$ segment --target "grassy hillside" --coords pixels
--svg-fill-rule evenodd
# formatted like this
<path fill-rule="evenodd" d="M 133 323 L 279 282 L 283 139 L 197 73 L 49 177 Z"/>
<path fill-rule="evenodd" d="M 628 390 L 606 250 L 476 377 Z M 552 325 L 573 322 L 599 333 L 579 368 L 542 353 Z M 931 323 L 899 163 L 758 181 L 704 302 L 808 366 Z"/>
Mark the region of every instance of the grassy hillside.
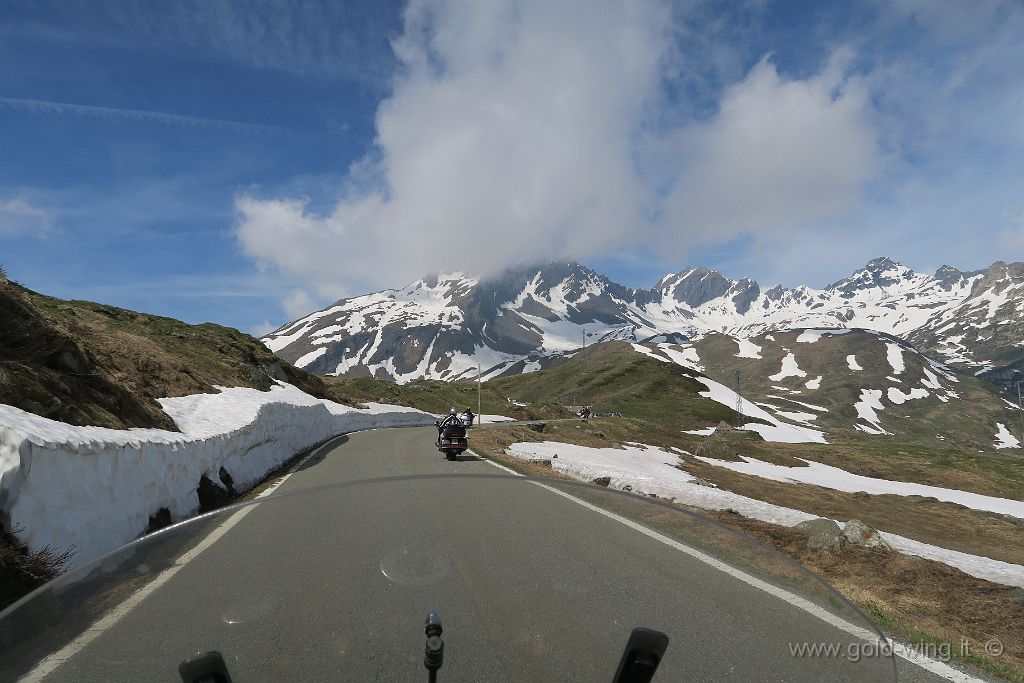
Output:
<path fill-rule="evenodd" d="M 365 378 L 331 377 L 324 378 L 334 395 L 356 402 L 383 402 L 411 407 L 434 413 L 446 413 L 452 406 L 461 411 L 469 406 L 475 414 L 478 409 L 478 388 L 476 383 L 468 381 L 448 382 L 433 380 L 419 380 L 400 385 L 384 380 Z M 569 412 L 556 401 L 539 401 L 528 406 L 515 406 L 500 387 L 491 382 L 482 384 L 481 405 L 484 413 L 512 417 L 523 420 L 546 419 L 570 416 Z"/>
<path fill-rule="evenodd" d="M 156 398 L 216 392 L 215 385 L 269 389 L 274 378 L 287 381 L 321 398 L 333 397 L 324 380 L 281 361 L 257 340 L 236 330 L 212 324 L 190 325 L 179 321 L 85 301 L 67 301 L 45 296 L 10 282 L 0 280 L 0 403 L 11 405 L 33 413 L 75 425 L 92 425 L 112 428 L 151 427 L 175 430 L 175 425 L 156 402 Z"/>
<path fill-rule="evenodd" d="M 522 402 L 547 402 L 571 405 L 590 405 L 595 412 L 615 412 L 635 419 L 663 424 L 679 430 L 717 425 L 721 421 L 733 421 L 737 414 L 730 408 L 700 396 L 698 392 L 706 391 L 706 387 L 694 379 L 695 372 L 646 357 L 624 342 L 610 342 L 593 345 L 559 366 L 525 375 L 503 377 L 486 383 L 503 394 Z"/>
<path fill-rule="evenodd" d="M 913 347 L 893 337 L 858 330 L 835 336 L 824 335 L 814 342 L 801 341 L 801 331 L 776 333 L 758 336 L 750 341 L 760 347 L 759 358 L 740 358 L 737 341 L 723 335 L 711 335 L 693 344 L 704 374 L 734 388 L 736 371 L 740 371 L 742 395 L 783 418 L 779 411 L 804 415 L 805 425 L 826 429 L 830 441 L 871 444 L 872 449 L 881 442 L 914 444 L 918 448 L 945 450 L 949 447 L 966 451 L 993 452 L 998 423 L 1006 426 L 1016 436 L 1019 430 L 1019 416 L 994 385 L 969 375 L 957 374 L 933 365 Z M 874 427 L 857 413 L 856 406 L 865 390 L 880 391 L 881 408 L 876 410 L 880 425 L 887 434 L 867 434 L 861 427 Z M 803 374 L 777 378 L 789 353 Z M 901 359 L 905 369 L 897 373 L 890 362 L 891 347 L 898 347 L 897 367 Z M 914 392 L 925 397 L 907 399 Z"/>

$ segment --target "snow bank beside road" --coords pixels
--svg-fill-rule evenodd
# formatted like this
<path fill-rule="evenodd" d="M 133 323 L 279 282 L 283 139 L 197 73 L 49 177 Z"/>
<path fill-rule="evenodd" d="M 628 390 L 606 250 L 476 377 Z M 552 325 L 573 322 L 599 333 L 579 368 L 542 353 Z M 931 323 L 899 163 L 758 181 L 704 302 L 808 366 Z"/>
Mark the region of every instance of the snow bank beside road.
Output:
<path fill-rule="evenodd" d="M 621 489 L 628 485 L 634 493 L 652 494 L 684 504 L 714 510 L 732 509 L 747 517 L 785 526 L 794 526 L 800 522 L 819 517 L 802 511 L 784 507 L 696 483 L 697 478 L 676 466 L 680 461 L 677 455 L 652 446 L 627 445 L 621 449 L 609 448 L 594 448 L 557 442 L 514 443 L 505 450 L 508 455 L 521 458 L 550 460 L 553 469 L 576 479 L 587 481 L 606 476 L 610 478 L 609 487 Z M 932 545 L 880 530 L 881 535 L 894 550 L 947 564 L 973 576 L 1006 585 L 1024 588 L 1024 566 L 969 554 Z M 835 520 L 842 524 L 846 520 Z"/>
<path fill-rule="evenodd" d="M 78 427 L 40 417 L 6 405 L 0 405 L 0 513 L 7 528 L 22 527 L 21 539 L 35 550 L 47 545 L 62 548 L 74 545 L 78 551 L 71 564 L 81 564 L 138 537 L 147 529 L 150 516 L 165 507 L 177 521 L 198 511 L 197 487 L 203 474 L 216 483 L 222 466 L 231 476 L 237 489 L 247 489 L 299 452 L 336 434 L 374 427 L 432 424 L 435 417 L 413 409 L 373 404 L 363 411 L 311 396 L 291 385 L 280 383 L 267 392 L 244 388 L 225 388 L 220 393 L 161 399 L 160 403 L 182 431 L 178 433 L 156 429 L 115 430 L 97 427 Z"/>

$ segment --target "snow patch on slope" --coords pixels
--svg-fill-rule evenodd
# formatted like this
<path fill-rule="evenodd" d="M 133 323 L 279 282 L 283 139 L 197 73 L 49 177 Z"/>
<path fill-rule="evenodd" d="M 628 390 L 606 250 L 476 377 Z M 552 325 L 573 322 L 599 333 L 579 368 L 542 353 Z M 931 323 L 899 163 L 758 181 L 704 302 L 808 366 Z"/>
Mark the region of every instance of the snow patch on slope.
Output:
<path fill-rule="evenodd" d="M 849 333 L 850 329 L 806 329 L 796 338 L 796 342 L 801 343 L 815 343 L 824 335 L 839 335 Z"/>
<path fill-rule="evenodd" d="M 826 443 L 823 432 L 813 429 L 784 423 L 761 408 L 744 398 L 740 400 L 741 414 L 763 420 L 770 424 L 750 423 L 742 426 L 741 429 L 758 432 L 765 441 L 785 443 Z M 709 389 L 705 392 L 700 392 L 700 395 L 732 408 L 736 408 L 738 396 L 734 391 L 715 381 L 703 376 L 694 378 Z"/>
<path fill-rule="evenodd" d="M 860 430 L 870 434 L 888 434 L 888 432 L 881 427 L 879 418 L 876 411 L 885 408 L 881 403 L 882 390 L 878 390 L 862 389 L 860 399 L 854 406 L 859 418 L 869 423 L 871 427 L 860 424 L 854 425 Z"/>
<path fill-rule="evenodd" d="M 505 450 L 509 455 L 530 460 L 549 460 L 554 470 L 579 480 L 587 481 L 606 476 L 610 478 L 610 487 L 621 489 L 628 485 L 637 495 L 651 494 L 701 508 L 718 510 L 731 509 L 747 517 L 785 526 L 792 526 L 818 517 L 799 510 L 775 505 L 730 492 L 694 483 L 697 478 L 678 466 L 680 462 L 677 455 L 652 446 L 628 445 L 621 449 L 588 447 L 555 442 L 514 443 Z M 1024 587 L 1024 567 L 1017 565 L 935 546 L 880 530 L 880 535 L 897 551 L 945 563 L 973 576 L 1010 586 Z"/>
<path fill-rule="evenodd" d="M 807 373 L 799 368 L 796 361 L 795 355 L 790 351 L 783 360 L 780 372 L 770 376 L 769 379 L 773 381 L 780 381 L 785 378 L 793 376 L 800 377 L 806 377 Z"/>
<path fill-rule="evenodd" d="M 905 393 L 901 390 L 897 388 L 889 388 L 887 392 L 887 397 L 891 403 L 899 405 L 911 400 L 926 398 L 930 394 L 927 390 L 919 388 L 912 388 L 909 393 Z"/>
<path fill-rule="evenodd" d="M 741 358 L 761 359 L 761 346 L 755 344 L 748 339 L 738 337 L 733 339 L 738 344 L 739 349 L 735 356 Z"/>
<path fill-rule="evenodd" d="M 995 436 L 996 440 L 995 445 L 995 449 L 1016 448 L 1020 446 L 1020 441 L 1009 432 L 1005 424 L 1001 423 L 997 423 L 998 430 Z"/>
<path fill-rule="evenodd" d="M 887 359 L 895 374 L 901 374 L 905 369 L 905 365 L 903 355 L 903 350 L 900 345 L 892 343 L 886 343 L 887 351 Z"/>
<path fill-rule="evenodd" d="M 778 465 L 740 455 L 742 462 L 735 462 L 700 456 L 695 456 L 702 461 L 740 473 L 780 482 L 811 484 L 845 492 L 864 492 L 875 495 L 890 494 L 905 496 L 915 495 L 936 498 L 941 501 L 956 503 L 977 510 L 993 512 L 1024 519 L 1024 502 L 929 485 L 888 480 L 858 475 L 839 468 L 800 458 L 807 466 L 788 466 Z"/>

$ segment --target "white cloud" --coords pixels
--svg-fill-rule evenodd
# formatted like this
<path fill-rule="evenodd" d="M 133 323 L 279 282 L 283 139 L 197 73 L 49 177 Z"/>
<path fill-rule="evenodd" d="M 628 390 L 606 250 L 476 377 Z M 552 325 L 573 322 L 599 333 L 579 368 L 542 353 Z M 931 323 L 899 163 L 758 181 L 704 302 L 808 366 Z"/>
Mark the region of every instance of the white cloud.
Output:
<path fill-rule="evenodd" d="M 265 320 L 260 323 L 252 326 L 247 331 L 247 333 L 256 338 L 260 338 L 274 331 L 278 327 L 266 320 Z"/>
<path fill-rule="evenodd" d="M 710 121 L 667 132 L 655 130 L 673 117 L 665 95 L 666 77 L 700 66 L 682 64 L 671 33 L 672 11 L 662 3 L 576 2 L 411 3 L 406 12 L 404 34 L 392 44 L 401 65 L 391 94 L 378 106 L 376 149 L 351 169 L 345 198 L 324 215 L 312 213 L 306 199 L 238 196 L 237 235 L 246 253 L 311 286 L 319 294 L 399 285 L 430 272 L 457 269 L 486 276 L 514 262 L 569 257 L 584 260 L 606 256 L 639 243 L 666 247 L 680 259 L 688 246 L 748 232 L 771 231 L 843 210 L 882 165 L 867 89 L 845 71 L 843 58 L 834 59 L 822 72 L 804 81 L 782 78 L 766 59 L 723 94 L 720 111 Z M 670 155 L 650 165 L 652 142 Z"/>
<path fill-rule="evenodd" d="M 292 289 L 287 296 L 281 302 L 282 307 L 286 314 L 292 319 L 300 318 L 315 310 L 316 306 L 306 291 L 302 289 Z"/>
<path fill-rule="evenodd" d="M 43 209 L 31 205 L 25 197 L 17 197 L 0 202 L 0 237 L 10 237 L 18 235 L 26 235 L 40 237 L 47 236 L 53 232 L 54 227 L 50 213 Z"/>
<path fill-rule="evenodd" d="M 211 128 L 263 134 L 284 134 L 288 131 L 282 127 L 246 123 L 229 120 L 190 116 L 156 111 L 106 107 L 43 100 L 21 99 L 0 97 L 0 108 L 11 108 L 36 113 L 50 113 L 82 115 L 108 119 L 115 119 L 144 122 L 149 122 L 181 126 Z"/>
<path fill-rule="evenodd" d="M 623 242 L 640 224 L 643 190 L 633 166 L 633 143 L 659 85 L 661 61 L 667 50 L 666 9 L 653 3 L 611 3 L 600 6 L 583 1 L 560 3 L 448 3 L 435 8 L 414 1 L 406 11 L 404 35 L 393 44 L 402 66 L 392 93 L 377 109 L 377 160 L 361 163 L 359 173 L 384 180 L 353 191 L 326 216 L 311 215 L 302 200 L 238 197 L 238 235 L 246 252 L 310 282 L 352 286 L 393 285 L 439 269 L 459 269 L 486 274 L 516 260 L 546 259 L 566 255 L 584 258 L 608 251 Z"/>
<path fill-rule="evenodd" d="M 667 229 L 675 232 L 677 241 L 709 240 L 724 241 L 740 235 L 770 234 L 820 220 L 849 207 L 860 198 L 863 186 L 883 168 L 883 158 L 866 87 L 859 79 L 844 74 L 845 54 L 837 53 L 822 72 L 806 80 L 786 80 L 768 59 L 761 60 L 742 81 L 725 91 L 718 114 L 709 122 L 682 130 L 678 148 L 692 159 L 666 202 Z"/>

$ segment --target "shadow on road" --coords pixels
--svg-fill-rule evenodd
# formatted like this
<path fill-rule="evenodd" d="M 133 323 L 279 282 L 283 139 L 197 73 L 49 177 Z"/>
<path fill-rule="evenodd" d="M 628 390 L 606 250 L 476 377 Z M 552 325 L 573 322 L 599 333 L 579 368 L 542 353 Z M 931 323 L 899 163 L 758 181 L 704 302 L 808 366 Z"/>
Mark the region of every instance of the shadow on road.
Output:
<path fill-rule="evenodd" d="M 324 460 L 328 452 L 334 448 L 346 444 L 349 440 L 348 435 L 342 435 L 316 447 L 314 456 L 305 461 L 301 466 L 294 471 L 300 472 L 310 468 L 318 464 Z"/>

